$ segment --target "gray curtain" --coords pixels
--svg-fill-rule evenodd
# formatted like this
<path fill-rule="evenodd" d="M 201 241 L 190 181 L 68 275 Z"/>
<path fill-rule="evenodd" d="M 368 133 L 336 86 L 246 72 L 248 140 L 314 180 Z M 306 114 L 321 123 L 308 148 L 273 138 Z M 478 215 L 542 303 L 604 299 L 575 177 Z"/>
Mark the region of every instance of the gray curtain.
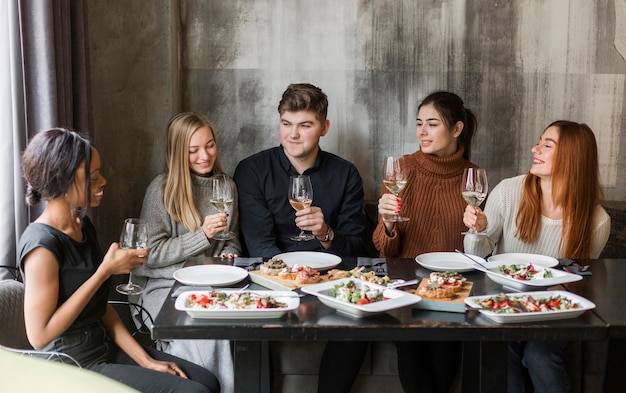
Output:
<path fill-rule="evenodd" d="M 28 222 L 26 214 L 26 205 L 24 201 L 23 184 L 19 167 L 20 154 L 25 143 L 24 130 L 24 114 L 21 43 L 18 19 L 18 0 L 9 0 L 0 2 L 0 137 L 3 141 L 0 145 L 0 184 L 3 190 L 0 194 L 0 257 L 0 266 L 9 266 L 0 270 L 0 279 L 9 279 L 14 277 L 15 271 L 8 269 L 15 267 L 16 255 L 17 237 L 23 230 Z"/>
<path fill-rule="evenodd" d="M 20 0 L 20 20 L 23 42 L 23 51 L 25 79 L 26 122 L 28 135 L 31 136 L 47 128 L 61 126 L 70 127 L 86 133 L 92 129 L 88 47 L 88 18 L 86 0 Z"/>
<path fill-rule="evenodd" d="M 3 213 L 0 222 L 0 265 L 16 266 L 17 256 L 16 246 L 20 235 L 28 222 L 32 222 L 41 213 L 43 205 L 28 210 L 24 202 L 24 187 L 19 168 L 21 152 L 32 136 L 51 127 L 68 127 L 92 136 L 91 95 L 89 71 L 89 52 L 87 0 L 8 0 L 0 8 L 1 22 L 8 28 L 7 39 L 14 44 L 7 59 L 3 59 L 7 72 L 2 72 L 10 84 L 11 96 L 9 102 L 4 102 L 1 114 L 3 140 L 10 140 L 0 148 L 1 169 L 0 180 L 3 186 L 8 185 L 14 192 L 0 194 L 0 207 Z M 0 279 L 9 276 L 5 269 L 0 269 Z"/>
<path fill-rule="evenodd" d="M 88 23 L 87 0 L 20 0 L 20 23 L 22 38 L 22 51 L 24 63 L 24 82 L 26 133 L 28 139 L 37 133 L 52 127 L 68 127 L 92 136 L 91 94 L 89 70 Z M 29 210 L 29 218 L 32 222 L 42 212 L 42 205 Z"/>

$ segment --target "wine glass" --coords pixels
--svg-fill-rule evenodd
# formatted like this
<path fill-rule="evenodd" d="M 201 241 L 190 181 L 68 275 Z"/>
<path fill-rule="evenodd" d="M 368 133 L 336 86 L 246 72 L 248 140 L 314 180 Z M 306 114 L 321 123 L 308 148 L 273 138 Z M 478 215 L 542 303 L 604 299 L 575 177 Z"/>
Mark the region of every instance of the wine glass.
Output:
<path fill-rule="evenodd" d="M 146 221 L 136 218 L 127 218 L 124 222 L 123 229 L 120 238 L 120 248 L 125 249 L 142 249 L 147 247 L 148 235 L 148 227 Z M 128 295 L 135 295 L 139 294 L 143 291 L 142 287 L 132 282 L 132 270 L 129 274 L 129 278 L 128 283 L 116 285 L 116 290 L 120 293 Z"/>
<path fill-rule="evenodd" d="M 383 183 L 387 190 L 397 197 L 399 193 L 403 190 L 407 183 L 405 169 L 404 160 L 402 156 L 399 157 L 389 156 L 385 158 L 383 170 Z M 392 216 L 387 216 L 383 217 L 383 220 L 389 222 L 401 222 L 408 221 L 410 218 L 401 216 L 398 213 Z"/>
<path fill-rule="evenodd" d="M 291 176 L 289 183 L 289 202 L 296 211 L 302 210 L 311 206 L 313 195 L 313 190 L 311 181 L 309 175 L 298 175 L 296 176 Z M 298 241 L 309 241 L 315 237 L 311 234 L 306 234 L 304 230 L 301 230 L 299 234 L 291 237 L 291 240 Z"/>
<path fill-rule="evenodd" d="M 227 211 L 233 203 L 234 197 L 234 191 L 232 183 L 227 178 L 224 174 L 219 174 L 211 177 L 211 183 L 212 187 L 211 192 L 210 202 L 218 212 L 223 213 Z M 217 240 L 228 240 L 233 238 L 237 235 L 232 231 L 226 229 L 214 235 L 213 238 Z"/>
<path fill-rule="evenodd" d="M 468 204 L 476 208 L 484 201 L 487 195 L 488 187 L 487 177 L 485 169 L 479 168 L 465 168 L 463 173 L 462 194 L 463 197 Z M 475 226 L 466 231 L 461 234 L 480 235 L 485 235 L 485 233 L 476 231 Z"/>

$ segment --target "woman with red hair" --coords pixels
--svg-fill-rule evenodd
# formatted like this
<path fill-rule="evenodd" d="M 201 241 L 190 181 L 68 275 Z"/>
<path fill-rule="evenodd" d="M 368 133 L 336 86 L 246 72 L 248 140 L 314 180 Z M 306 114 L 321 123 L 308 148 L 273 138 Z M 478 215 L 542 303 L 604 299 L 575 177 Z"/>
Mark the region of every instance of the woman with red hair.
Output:
<path fill-rule="evenodd" d="M 475 227 L 480 232 L 485 231 L 486 236 L 466 236 L 464 240 L 465 252 L 481 256 L 504 253 L 533 253 L 559 258 L 583 259 L 598 258 L 608 239 L 610 232 L 610 217 L 601 206 L 602 192 L 600 184 L 597 145 L 593 131 L 585 124 L 560 120 L 552 123 L 543 132 L 536 146 L 532 148 L 533 162 L 528 174 L 502 180 L 489 195 L 484 211 L 468 205 L 463 216 L 466 227 Z M 515 342 L 510 345 L 508 392 L 523 391 L 522 366 L 527 367 L 536 392 L 570 392 L 563 360 L 563 352 L 568 342 Z"/>

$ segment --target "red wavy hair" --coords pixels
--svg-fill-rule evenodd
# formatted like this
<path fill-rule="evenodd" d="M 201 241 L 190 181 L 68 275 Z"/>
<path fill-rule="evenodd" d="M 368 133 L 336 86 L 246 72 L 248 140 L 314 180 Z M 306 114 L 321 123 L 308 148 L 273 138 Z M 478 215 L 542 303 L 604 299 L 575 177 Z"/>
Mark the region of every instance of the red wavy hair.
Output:
<path fill-rule="evenodd" d="M 561 243 L 562 257 L 583 259 L 590 258 L 593 215 L 596 207 L 602 200 L 598 160 L 597 143 L 592 130 L 586 124 L 560 120 L 552 123 L 546 128 L 555 127 L 559 129 L 559 139 L 556 145 L 555 158 L 552 169 L 552 194 L 555 204 L 561 207 L 563 216 Z M 522 195 L 516 218 L 516 236 L 521 240 L 528 243 L 536 241 L 541 229 L 541 197 L 540 178 L 529 172 L 525 178 Z"/>

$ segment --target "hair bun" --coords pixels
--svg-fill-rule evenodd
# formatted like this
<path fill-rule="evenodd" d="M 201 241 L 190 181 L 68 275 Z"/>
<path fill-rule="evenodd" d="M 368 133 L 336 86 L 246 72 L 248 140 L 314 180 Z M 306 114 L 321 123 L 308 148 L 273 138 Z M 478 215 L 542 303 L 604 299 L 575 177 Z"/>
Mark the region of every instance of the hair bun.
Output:
<path fill-rule="evenodd" d="M 41 193 L 33 188 L 29 183 L 27 186 L 25 198 L 27 203 L 30 205 L 35 205 L 39 203 L 41 201 L 42 197 Z"/>

